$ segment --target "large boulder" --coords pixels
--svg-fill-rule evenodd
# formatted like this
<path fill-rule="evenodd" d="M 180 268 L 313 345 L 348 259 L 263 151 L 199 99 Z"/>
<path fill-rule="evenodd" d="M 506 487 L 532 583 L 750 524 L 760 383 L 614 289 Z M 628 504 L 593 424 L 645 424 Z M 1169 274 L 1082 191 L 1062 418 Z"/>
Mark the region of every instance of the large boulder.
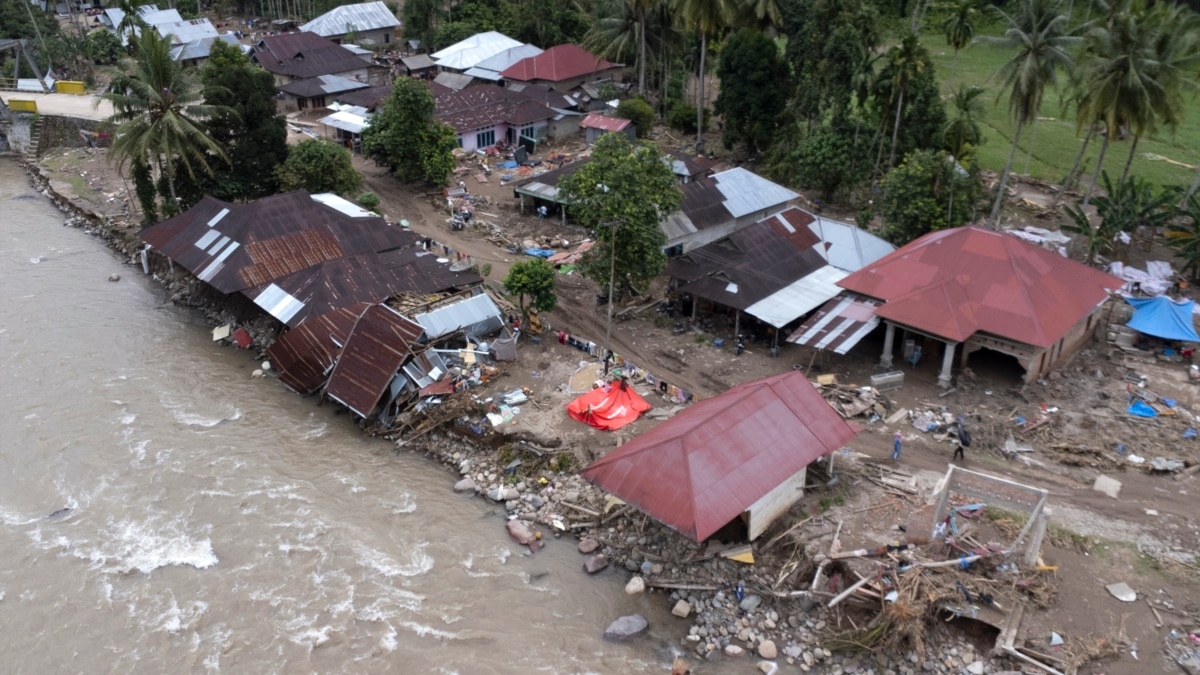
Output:
<path fill-rule="evenodd" d="M 595 574 L 608 567 L 608 559 L 602 554 L 597 554 L 587 559 L 584 564 L 585 571 L 589 574 Z"/>
<path fill-rule="evenodd" d="M 604 639 L 616 642 L 625 642 L 633 639 L 648 629 L 648 621 L 641 615 L 635 614 L 620 617 L 611 623 L 605 631 Z"/>

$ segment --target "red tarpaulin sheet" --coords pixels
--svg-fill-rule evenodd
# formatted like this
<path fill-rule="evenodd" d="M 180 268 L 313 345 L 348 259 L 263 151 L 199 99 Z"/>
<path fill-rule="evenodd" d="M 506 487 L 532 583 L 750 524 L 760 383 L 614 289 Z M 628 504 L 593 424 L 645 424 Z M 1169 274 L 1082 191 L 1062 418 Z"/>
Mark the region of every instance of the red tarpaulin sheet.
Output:
<path fill-rule="evenodd" d="M 573 418 L 602 430 L 616 430 L 637 420 L 641 413 L 652 408 L 632 387 L 622 384 L 612 386 L 608 392 L 601 388 L 596 388 L 572 401 L 567 407 L 568 414 Z"/>

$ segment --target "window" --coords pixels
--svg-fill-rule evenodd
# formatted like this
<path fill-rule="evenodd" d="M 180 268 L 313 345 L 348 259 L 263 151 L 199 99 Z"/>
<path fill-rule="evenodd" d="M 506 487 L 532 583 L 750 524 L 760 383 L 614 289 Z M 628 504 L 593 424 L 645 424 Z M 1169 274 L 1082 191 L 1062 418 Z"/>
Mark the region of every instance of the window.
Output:
<path fill-rule="evenodd" d="M 521 128 L 519 134 L 519 136 L 531 138 L 536 140 L 535 132 L 535 128 L 532 124 Z"/>
<path fill-rule="evenodd" d="M 494 129 L 489 129 L 485 131 L 478 132 L 476 136 L 476 146 L 480 148 L 486 148 L 495 145 L 495 133 Z"/>
<path fill-rule="evenodd" d="M 464 147 L 463 146 L 463 140 L 462 136 L 458 136 L 456 139 L 457 146 L 460 148 Z"/>

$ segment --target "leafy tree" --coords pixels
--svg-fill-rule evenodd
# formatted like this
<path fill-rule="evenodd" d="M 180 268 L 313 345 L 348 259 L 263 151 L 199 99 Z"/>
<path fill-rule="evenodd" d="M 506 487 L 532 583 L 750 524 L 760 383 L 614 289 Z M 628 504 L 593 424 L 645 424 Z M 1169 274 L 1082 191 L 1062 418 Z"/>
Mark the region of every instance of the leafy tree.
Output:
<path fill-rule="evenodd" d="M 481 27 L 474 23 L 463 21 L 455 21 L 442 24 L 433 34 L 429 48 L 433 53 L 481 32 Z"/>
<path fill-rule="evenodd" d="M 871 71 L 871 54 L 880 46 L 879 18 L 874 4 L 866 0 L 782 0 L 781 9 L 784 22 L 782 32 L 788 36 L 784 57 L 791 70 L 796 93 L 792 101 L 792 110 L 795 116 L 805 122 L 813 122 L 829 110 L 836 114 L 848 105 L 864 74 Z M 859 96 L 860 104 L 866 96 Z"/>
<path fill-rule="evenodd" d="M 978 12 L 976 5 L 978 0 L 956 0 L 950 4 L 949 12 L 943 21 L 942 27 L 947 43 L 954 51 L 954 56 L 950 81 L 952 83 L 957 72 L 958 56 L 960 51 L 969 46 L 974 37 Z"/>
<path fill-rule="evenodd" d="M 880 80 L 888 84 L 889 101 L 894 101 L 895 111 L 895 120 L 892 126 L 892 136 L 891 147 L 887 167 L 894 167 L 901 124 L 901 118 L 904 108 L 905 95 L 909 93 L 910 86 L 927 70 L 932 70 L 932 61 L 927 49 L 919 43 L 919 38 L 914 34 L 909 34 L 902 39 L 900 43 L 889 50 L 886 62 L 881 74 Z"/>
<path fill-rule="evenodd" d="M 433 185 L 441 185 L 447 180 L 455 165 L 453 152 L 457 145 L 457 136 L 452 128 L 436 120 L 434 99 L 428 86 L 419 80 L 403 78 L 396 81 L 391 95 L 362 136 L 364 154 L 389 165 L 397 178 L 406 182 L 426 182 Z"/>
<path fill-rule="evenodd" d="M 176 189 L 176 168 L 180 164 L 189 177 L 214 174 L 211 160 L 228 161 L 224 148 L 206 134 L 202 121 L 225 111 L 222 107 L 203 103 L 192 71 L 185 71 L 169 56 L 170 40 L 147 30 L 138 43 L 137 57 L 130 69 L 120 72 L 112 81 L 108 91 L 100 97 L 112 104 L 114 112 L 107 120 L 116 127 L 116 134 L 107 158 L 121 170 L 130 162 L 154 165 L 165 179 L 168 194 L 173 209 L 178 203 Z"/>
<path fill-rule="evenodd" d="M 629 119 L 636 126 L 636 133 L 639 138 L 645 137 L 652 129 L 654 121 L 654 112 L 650 105 L 641 97 L 622 100 L 615 111 L 615 116 L 620 118 Z"/>
<path fill-rule="evenodd" d="M 980 87 L 972 85 L 962 85 L 953 93 L 950 106 L 954 115 L 943 128 L 941 136 L 943 148 L 961 163 L 968 163 L 973 157 L 974 149 L 985 140 L 982 134 L 980 119 L 984 111 L 982 101 L 979 100 L 985 90 Z"/>
<path fill-rule="evenodd" d="M 732 7 L 732 25 L 754 29 L 759 32 L 781 27 L 784 22 L 779 0 L 736 0 Z"/>
<path fill-rule="evenodd" d="M 353 168 L 349 150 L 329 141 L 318 139 L 308 139 L 293 147 L 287 158 L 277 169 L 281 190 L 288 191 L 303 189 L 311 193 L 335 193 L 341 195 L 350 194 L 358 190 L 362 183 L 362 175 Z"/>
<path fill-rule="evenodd" d="M 696 132 L 696 123 L 697 117 L 695 107 L 687 102 L 681 101 L 677 101 L 671 105 L 667 118 L 667 124 L 672 128 L 681 131 L 686 134 L 690 134 Z M 709 120 L 705 119 L 706 127 Z"/>
<path fill-rule="evenodd" d="M 662 273 L 667 262 L 662 248 L 667 242 L 659 222 L 678 208 L 682 200 L 682 192 L 670 167 L 654 147 L 643 143 L 632 143 L 622 134 L 608 134 L 601 137 L 594 146 L 591 161 L 560 183 L 560 191 L 569 205 L 568 212 L 576 221 L 595 230 L 599 244 L 583 256 L 579 268 L 582 274 L 600 284 L 607 285 L 610 279 L 610 263 L 615 269 L 615 280 L 638 287 Z"/>
<path fill-rule="evenodd" d="M 132 177 L 134 181 L 136 195 L 143 214 L 143 222 L 147 224 L 158 222 L 157 192 L 153 180 L 153 172 L 143 156 L 132 160 Z"/>
<path fill-rule="evenodd" d="M 504 33 L 520 41 L 545 47 L 561 44 L 579 42 L 586 33 L 589 27 L 588 17 L 582 12 L 576 3 L 553 0 L 508 0 L 501 4 L 502 11 L 501 18 Z"/>
<path fill-rule="evenodd" d="M 427 51 L 430 49 L 439 15 L 439 11 L 442 4 L 439 0 L 407 0 L 403 3 L 402 16 L 405 37 L 412 39 L 417 39 L 421 41 L 421 48 Z"/>
<path fill-rule="evenodd" d="M 381 202 L 379 196 L 372 192 L 365 192 L 358 196 L 357 202 L 361 206 L 369 210 L 377 212 Z"/>
<path fill-rule="evenodd" d="M 744 29 L 730 36 L 722 50 L 717 72 L 721 85 L 714 111 L 724 116 L 723 144 L 730 149 L 736 144 L 743 144 L 752 153 L 766 148 L 770 142 L 787 97 L 786 68 L 779 58 L 779 52 L 774 42 L 760 32 Z"/>
<path fill-rule="evenodd" d="M 973 219 L 975 203 L 981 193 L 977 174 L 966 170 L 944 152 L 918 150 L 908 155 L 900 165 L 890 171 L 884 180 L 881 211 L 885 224 L 883 236 L 897 245 L 902 245 L 928 232 L 955 227 Z"/>
<path fill-rule="evenodd" d="M 941 100 L 937 79 L 927 50 L 919 45 L 908 54 L 896 54 L 894 60 L 890 58 L 885 61 L 874 83 L 874 100 L 867 103 L 877 112 L 879 129 L 892 133 L 896 157 L 903 157 L 913 150 L 934 148 L 940 145 L 939 139 L 946 120 L 945 104 Z M 903 107 L 896 108 L 901 96 L 895 91 L 897 86 L 903 86 Z M 899 74 L 897 70 L 906 70 L 908 74 Z M 884 147 L 881 143 L 879 149 L 881 157 Z M 895 117 L 898 109 L 900 117 Z"/>
<path fill-rule="evenodd" d="M 866 178 L 869 161 L 866 144 L 856 144 L 854 130 L 845 124 L 828 123 L 815 128 L 796 144 L 785 161 L 784 181 L 819 190 L 823 201 L 830 202 L 839 189 L 860 182 Z"/>
<path fill-rule="evenodd" d="M 1080 42 L 1080 38 L 1069 34 L 1068 27 L 1069 16 L 1062 12 L 1061 0 L 1020 0 L 1017 11 L 1011 15 L 998 8 L 993 9 L 1006 26 L 1003 37 L 984 37 L 985 41 L 998 46 L 1016 49 L 1016 53 L 998 72 L 1009 89 L 1009 110 L 1017 124 L 1009 154 L 999 183 L 989 219 L 991 225 L 996 223 L 1022 130 L 1025 124 L 1037 119 L 1046 86 L 1056 85 L 1058 70 L 1072 67 L 1073 59 L 1069 50 Z"/>
<path fill-rule="evenodd" d="M 208 192 L 218 198 L 231 201 L 253 200 L 276 192 L 279 186 L 275 168 L 286 159 L 288 151 L 286 127 L 283 118 L 277 114 L 274 79 L 270 73 L 252 64 L 238 48 L 221 41 L 215 41 L 209 58 L 201 70 L 205 100 L 220 109 L 203 123 L 211 138 L 221 144 L 230 160 L 229 166 L 217 169 Z"/>
<path fill-rule="evenodd" d="M 556 270 L 547 260 L 535 258 L 514 263 L 503 282 L 504 287 L 507 292 L 518 295 L 519 304 L 522 314 L 526 312 L 525 301 L 527 295 L 530 299 L 530 308 L 538 312 L 552 311 L 557 305 L 557 297 L 555 289 Z"/>
<path fill-rule="evenodd" d="M 87 35 L 87 48 L 89 57 L 97 64 L 110 65 L 116 63 L 124 52 L 119 39 L 113 32 L 106 29 L 97 29 Z"/>

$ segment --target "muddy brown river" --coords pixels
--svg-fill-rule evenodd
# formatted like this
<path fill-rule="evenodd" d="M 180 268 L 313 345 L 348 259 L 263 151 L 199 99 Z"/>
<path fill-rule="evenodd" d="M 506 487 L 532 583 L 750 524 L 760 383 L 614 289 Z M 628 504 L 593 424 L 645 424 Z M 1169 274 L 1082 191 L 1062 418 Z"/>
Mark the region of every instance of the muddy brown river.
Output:
<path fill-rule="evenodd" d="M 395 455 L 387 442 L 363 438 L 347 417 L 291 394 L 275 380 L 251 380 L 252 356 L 215 345 L 196 314 L 167 304 L 163 291 L 86 232 L 61 226 L 65 216 L 32 189 L 17 164 L 0 158 L 0 552 L 0 630 L 5 672 L 216 673 L 667 673 L 672 643 L 686 624 L 669 616 L 663 596 L 629 598 L 621 591 L 621 572 L 586 578 L 572 540 L 555 541 L 533 558 L 506 537 L 501 509 L 451 491 L 453 476 L 421 455 Z M 652 632 L 631 646 L 606 643 L 600 637 L 610 620 L 635 611 L 648 617 Z"/>

